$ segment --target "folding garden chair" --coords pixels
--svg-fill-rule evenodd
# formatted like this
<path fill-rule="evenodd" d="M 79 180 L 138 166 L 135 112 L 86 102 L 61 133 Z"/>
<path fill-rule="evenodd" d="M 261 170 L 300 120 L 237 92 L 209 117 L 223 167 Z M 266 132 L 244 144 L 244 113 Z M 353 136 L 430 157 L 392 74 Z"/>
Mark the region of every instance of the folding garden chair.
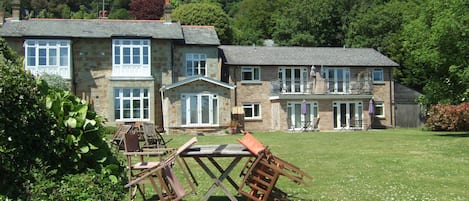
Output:
<path fill-rule="evenodd" d="M 286 199 L 286 194 L 279 190 L 275 186 L 279 176 L 284 176 L 296 183 L 310 185 L 305 179 L 313 179 L 308 174 L 297 167 L 273 155 L 269 149 L 248 132 L 243 132 L 244 137 L 237 140 L 257 157 L 254 159 L 249 159 L 242 170 L 241 176 L 244 176 L 243 181 L 238 190 L 240 194 L 246 197 L 248 201 L 265 201 L 270 198 L 277 200 Z"/>
<path fill-rule="evenodd" d="M 150 179 L 154 188 L 158 194 L 160 200 L 168 200 L 175 201 L 183 199 L 188 193 L 185 189 L 186 189 L 174 172 L 174 165 L 177 163 L 182 171 L 182 174 L 187 182 L 189 183 L 192 193 L 195 193 L 195 187 L 193 183 L 189 178 L 187 165 L 183 164 L 179 158 L 179 156 L 182 152 L 190 147 L 197 142 L 197 138 L 194 137 L 183 145 L 153 166 L 146 169 L 139 174 L 133 177 L 125 187 L 132 189 L 133 186 L 138 189 L 141 183 L 146 179 Z M 155 175 L 158 179 L 159 187 L 155 181 Z"/>
<path fill-rule="evenodd" d="M 150 150 L 142 149 L 140 146 L 139 138 L 138 134 L 134 131 L 135 132 L 129 132 L 124 135 L 124 144 L 125 150 L 124 154 L 127 160 L 128 178 L 130 182 L 139 177 L 143 174 L 148 170 L 152 168 L 159 167 L 160 163 L 159 159 L 152 161 L 148 161 L 148 159 L 151 159 L 150 156 L 156 156 L 160 157 L 168 153 L 171 149 L 154 149 Z M 132 186 L 135 188 L 129 188 L 129 200 L 134 200 L 136 196 L 136 192 L 139 191 L 145 201 L 145 189 L 142 182 L 138 185 Z M 157 185 L 156 180 L 158 176 L 157 174 L 152 174 L 151 176 L 147 177 L 153 187 L 157 192 L 161 191 Z"/>
<path fill-rule="evenodd" d="M 113 139 L 112 137 L 111 144 L 112 144 L 117 146 L 117 150 L 119 150 L 124 149 L 124 138 L 125 134 L 129 132 L 131 130 L 132 126 L 130 125 L 120 125 L 114 134 Z"/>
<path fill-rule="evenodd" d="M 170 140 L 166 141 L 163 137 L 155 128 L 153 123 L 145 122 L 143 124 L 143 136 L 145 140 L 145 144 L 144 147 L 153 148 L 165 148 L 167 147 L 167 143 L 172 140 Z"/>

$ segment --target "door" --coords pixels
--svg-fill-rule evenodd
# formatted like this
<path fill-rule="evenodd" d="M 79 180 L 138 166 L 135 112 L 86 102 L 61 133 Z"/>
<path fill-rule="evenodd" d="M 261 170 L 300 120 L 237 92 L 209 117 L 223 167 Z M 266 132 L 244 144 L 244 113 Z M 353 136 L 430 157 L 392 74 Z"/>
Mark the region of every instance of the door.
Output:
<path fill-rule="evenodd" d="M 298 130 L 302 129 L 306 125 L 310 125 L 314 120 L 314 119 L 318 117 L 318 103 L 314 101 L 308 101 L 304 103 L 301 101 L 297 101 L 299 102 L 288 102 L 287 105 L 287 115 L 288 129 L 291 130 Z M 304 110 L 302 110 L 302 104 L 306 105 Z"/>
<path fill-rule="evenodd" d="M 337 102 L 333 102 L 333 124 L 335 129 L 361 129 L 363 124 L 362 125 L 363 119 L 363 103 L 360 101 L 335 101 Z"/>

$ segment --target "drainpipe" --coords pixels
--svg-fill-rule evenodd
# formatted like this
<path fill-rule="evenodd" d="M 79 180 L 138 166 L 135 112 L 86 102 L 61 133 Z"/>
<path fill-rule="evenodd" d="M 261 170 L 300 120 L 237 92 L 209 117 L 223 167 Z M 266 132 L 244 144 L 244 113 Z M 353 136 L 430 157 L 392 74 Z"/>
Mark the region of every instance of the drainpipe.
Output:
<path fill-rule="evenodd" d="M 233 80 L 235 87 L 234 92 L 235 106 L 238 106 L 237 89 L 238 88 L 237 85 L 236 72 L 238 71 L 238 67 L 237 65 L 234 69 L 233 76 Z"/>
<path fill-rule="evenodd" d="M 392 77 L 392 67 L 390 71 L 389 70 L 390 86 L 390 108 L 391 114 L 390 112 L 391 126 L 394 127 L 395 127 L 394 123 L 395 121 L 394 122 L 394 117 L 393 113 L 395 112 L 394 109 L 394 104 L 393 100 L 394 102 L 393 95 L 393 89 L 394 81 Z"/>
<path fill-rule="evenodd" d="M 176 78 L 174 70 L 174 49 L 175 49 L 174 45 L 174 41 L 172 41 L 171 44 L 170 59 L 171 57 L 170 61 L 171 77 L 171 84 L 176 82 Z"/>
<path fill-rule="evenodd" d="M 165 111 L 166 109 L 164 99 L 164 86 L 165 88 L 164 84 L 160 89 L 161 103 L 162 107 L 161 108 L 161 113 L 163 117 L 163 130 L 166 130 L 168 133 L 169 135 L 169 128 L 167 131 L 167 115 L 169 115 L 169 113 L 165 115 Z"/>

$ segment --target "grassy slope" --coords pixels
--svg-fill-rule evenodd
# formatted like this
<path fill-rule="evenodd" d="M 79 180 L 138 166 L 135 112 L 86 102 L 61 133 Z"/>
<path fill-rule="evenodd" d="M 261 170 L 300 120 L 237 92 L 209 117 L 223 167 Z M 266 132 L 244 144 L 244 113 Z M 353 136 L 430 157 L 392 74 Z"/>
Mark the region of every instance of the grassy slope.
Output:
<path fill-rule="evenodd" d="M 426 132 L 414 129 L 390 129 L 384 130 L 361 132 L 330 132 L 308 133 L 253 133 L 259 140 L 270 147 L 273 154 L 299 167 L 314 177 L 311 186 L 299 186 L 284 178 L 278 180 L 277 187 L 288 193 L 291 200 L 465 200 L 469 199 L 469 143 L 469 133 L 440 133 Z M 198 195 L 189 195 L 185 200 L 199 200 L 208 188 L 210 179 L 192 160 L 188 160 L 200 184 L 197 188 Z M 198 136 L 199 144 L 222 144 L 237 143 L 236 139 L 242 135 L 233 136 Z M 176 147 L 193 136 L 165 136 L 174 140 L 169 144 Z M 241 181 L 238 176 L 241 166 L 233 171 L 232 176 L 237 182 Z M 213 200 L 227 200 L 221 191 L 217 190 L 218 198 Z M 240 165 L 244 164 L 243 160 Z"/>

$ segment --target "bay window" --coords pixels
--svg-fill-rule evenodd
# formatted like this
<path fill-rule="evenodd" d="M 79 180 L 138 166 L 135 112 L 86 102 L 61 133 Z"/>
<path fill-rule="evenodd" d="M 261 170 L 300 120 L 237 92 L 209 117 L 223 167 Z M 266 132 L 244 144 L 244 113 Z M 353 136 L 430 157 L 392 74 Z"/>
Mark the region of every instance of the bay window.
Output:
<path fill-rule="evenodd" d="M 114 113 L 116 121 L 133 121 L 150 120 L 150 98 L 149 89 L 145 88 L 114 88 Z"/>
<path fill-rule="evenodd" d="M 58 75 L 65 79 L 71 79 L 71 55 L 70 40 L 39 40 L 29 39 L 24 41 L 25 55 L 25 63 L 26 69 L 30 71 L 32 74 L 37 75 L 45 73 L 47 74 Z"/>
<path fill-rule="evenodd" d="M 113 48 L 113 59 L 112 76 L 151 76 L 150 59 L 151 58 L 150 51 L 150 40 L 146 39 L 114 39 L 112 44 Z"/>

